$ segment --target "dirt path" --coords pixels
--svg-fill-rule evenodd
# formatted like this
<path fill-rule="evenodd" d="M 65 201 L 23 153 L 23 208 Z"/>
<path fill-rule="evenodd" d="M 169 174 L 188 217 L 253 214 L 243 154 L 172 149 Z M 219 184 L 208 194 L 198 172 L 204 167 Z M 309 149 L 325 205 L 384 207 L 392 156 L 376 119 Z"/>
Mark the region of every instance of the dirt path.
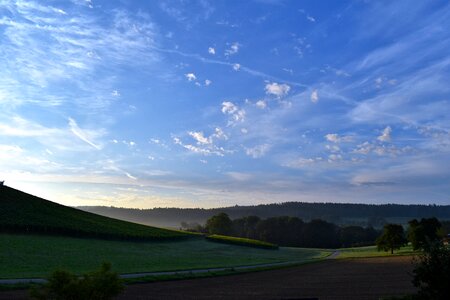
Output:
<path fill-rule="evenodd" d="M 377 299 L 382 296 L 403 294 L 414 291 L 410 275 L 412 271 L 411 257 L 385 257 L 381 258 L 349 259 L 343 260 L 333 259 L 302 266 L 276 270 L 220 277 L 130 285 L 118 299 L 122 300 L 131 299 L 298 299 L 307 298 L 324 300 L 329 299 Z M 26 299 L 26 292 L 17 291 L 6 293 L 0 293 L 0 299 Z"/>

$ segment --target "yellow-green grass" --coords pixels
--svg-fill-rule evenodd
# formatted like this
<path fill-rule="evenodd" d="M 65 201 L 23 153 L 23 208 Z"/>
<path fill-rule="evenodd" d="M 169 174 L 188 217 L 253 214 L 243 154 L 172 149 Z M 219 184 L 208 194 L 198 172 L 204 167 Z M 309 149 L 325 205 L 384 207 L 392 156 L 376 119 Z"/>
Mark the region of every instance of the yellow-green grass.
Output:
<path fill-rule="evenodd" d="M 137 224 L 101 216 L 58 204 L 5 186 L 0 186 L 0 232 L 21 233 L 31 233 L 60 235 L 82 237 L 90 237 L 112 239 L 139 240 L 160 240 L 186 238 L 194 235 L 185 232 L 163 229 Z"/>
<path fill-rule="evenodd" d="M 251 247 L 269 249 L 278 249 L 278 246 L 274 244 L 258 240 L 251 239 L 245 238 L 234 237 L 221 235 L 211 235 L 207 236 L 208 241 L 209 240 L 215 242 L 230 244 Z"/>
<path fill-rule="evenodd" d="M 357 247 L 351 248 L 343 248 L 339 249 L 339 254 L 336 258 L 362 258 L 367 257 L 396 256 L 413 255 L 418 253 L 413 250 L 412 246 L 408 245 L 401 248 L 397 250 L 394 250 L 394 254 L 391 254 L 390 251 L 378 251 L 376 246 Z"/>
<path fill-rule="evenodd" d="M 112 263 L 113 269 L 120 273 L 130 273 L 168 271 L 249 265 L 284 262 L 304 262 L 322 258 L 328 255 L 329 251 L 323 250 L 292 248 L 281 248 L 277 251 L 209 242 L 204 239 L 195 239 L 178 241 L 154 242 L 117 241 L 48 236 L 5 234 L 0 234 L 0 278 L 19 278 L 44 277 L 56 269 L 63 269 L 80 274 L 90 271 L 98 267 L 104 261 Z"/>

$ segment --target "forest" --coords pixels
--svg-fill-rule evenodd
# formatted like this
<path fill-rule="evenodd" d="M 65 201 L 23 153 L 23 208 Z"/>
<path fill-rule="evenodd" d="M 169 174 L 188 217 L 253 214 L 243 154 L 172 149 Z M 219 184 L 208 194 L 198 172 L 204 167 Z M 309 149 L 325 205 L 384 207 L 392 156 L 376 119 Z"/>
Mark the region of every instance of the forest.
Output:
<path fill-rule="evenodd" d="M 365 227 L 373 227 L 380 230 L 385 223 L 399 223 L 406 225 L 409 220 L 416 218 L 436 217 L 441 220 L 450 220 L 450 205 L 411 205 L 389 204 L 363 204 L 286 202 L 282 203 L 266 204 L 251 206 L 237 206 L 210 209 L 196 208 L 167 208 L 137 209 L 97 206 L 77 207 L 83 210 L 114 218 L 155 226 L 179 228 L 181 222 L 204 224 L 208 218 L 222 212 L 226 213 L 233 219 L 242 218 L 248 216 L 257 216 L 262 219 L 285 216 L 297 217 L 305 221 L 320 219 L 343 226 L 354 225 Z"/>

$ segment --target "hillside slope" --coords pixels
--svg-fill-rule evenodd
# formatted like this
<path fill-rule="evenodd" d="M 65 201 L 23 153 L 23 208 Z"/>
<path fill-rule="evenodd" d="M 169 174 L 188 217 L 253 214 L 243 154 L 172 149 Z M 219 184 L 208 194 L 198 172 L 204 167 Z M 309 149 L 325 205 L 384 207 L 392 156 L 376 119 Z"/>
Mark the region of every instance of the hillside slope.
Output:
<path fill-rule="evenodd" d="M 145 240 L 153 240 L 176 239 L 190 237 L 191 235 L 181 232 L 152 227 L 123 221 L 102 216 L 58 204 L 20 191 L 6 186 L 0 186 L 0 232 L 37 233 L 99 238 L 116 239 Z"/>

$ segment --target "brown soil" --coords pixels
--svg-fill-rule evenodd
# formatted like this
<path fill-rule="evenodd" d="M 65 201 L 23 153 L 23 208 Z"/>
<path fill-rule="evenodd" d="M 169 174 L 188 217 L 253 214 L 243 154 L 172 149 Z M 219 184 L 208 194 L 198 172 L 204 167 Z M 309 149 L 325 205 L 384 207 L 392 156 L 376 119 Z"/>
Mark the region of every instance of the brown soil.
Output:
<path fill-rule="evenodd" d="M 302 266 L 276 270 L 220 277 L 130 285 L 118 299 L 122 300 L 127 299 L 318 299 L 322 300 L 331 299 L 335 300 L 342 299 L 378 299 L 383 296 L 404 294 L 416 291 L 411 283 L 411 276 L 412 270 L 411 257 L 385 257 L 379 258 L 350 259 L 342 260 L 330 260 Z M 26 293 L 21 291 L 6 293 L 0 293 L 0 299 L 25 299 Z"/>
<path fill-rule="evenodd" d="M 397 295 L 414 292 L 415 290 L 411 283 L 412 266 L 410 257 L 353 259 L 343 260 L 329 260 L 318 263 L 291 268 L 238 275 L 211 278 L 132 285 L 128 287 L 119 299 L 288 299 L 317 298 L 321 300 L 330 299 L 378 299 L 382 296 Z"/>

